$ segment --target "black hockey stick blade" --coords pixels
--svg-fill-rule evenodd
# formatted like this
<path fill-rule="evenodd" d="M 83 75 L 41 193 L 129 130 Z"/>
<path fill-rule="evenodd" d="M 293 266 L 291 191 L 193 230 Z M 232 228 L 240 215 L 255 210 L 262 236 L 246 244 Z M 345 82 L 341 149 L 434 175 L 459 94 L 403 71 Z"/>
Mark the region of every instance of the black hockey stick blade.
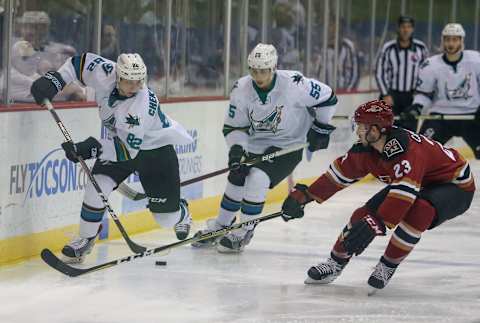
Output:
<path fill-rule="evenodd" d="M 114 222 L 116 222 L 117 227 L 121 233 L 124 239 L 131 250 L 132 252 L 137 253 L 141 253 L 146 252 L 147 248 L 138 244 L 131 240 L 130 236 L 127 234 L 124 228 L 121 224 L 119 220 L 114 218 Z"/>
<path fill-rule="evenodd" d="M 247 221 L 201 235 L 195 236 L 185 240 L 179 241 L 166 245 L 147 250 L 143 252 L 127 256 L 91 267 L 87 268 L 76 268 L 69 265 L 64 262 L 56 256 L 48 249 L 42 250 L 41 257 L 45 263 L 54 269 L 70 277 L 76 277 L 81 275 L 115 266 L 121 263 L 130 262 L 140 258 L 147 257 L 160 252 L 184 245 L 211 238 L 223 235 L 233 230 L 246 226 L 256 225 L 259 223 L 281 216 L 282 211 L 263 216 Z"/>
<path fill-rule="evenodd" d="M 41 257 L 44 262 L 52 268 L 66 275 L 71 277 L 75 277 L 94 271 L 115 265 L 117 261 L 113 261 L 96 266 L 84 269 L 78 268 L 73 267 L 67 264 L 57 257 L 53 252 L 48 249 L 43 249 L 41 253 Z"/>

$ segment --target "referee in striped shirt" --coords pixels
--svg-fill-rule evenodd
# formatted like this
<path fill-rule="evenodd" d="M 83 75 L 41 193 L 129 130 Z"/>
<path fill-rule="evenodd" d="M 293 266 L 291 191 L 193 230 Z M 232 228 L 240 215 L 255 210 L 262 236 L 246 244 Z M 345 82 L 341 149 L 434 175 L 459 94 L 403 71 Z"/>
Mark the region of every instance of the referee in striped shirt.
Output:
<path fill-rule="evenodd" d="M 401 112 L 412 104 L 420 65 L 428 56 L 428 50 L 425 44 L 421 41 L 412 37 L 415 23 L 413 18 L 408 16 L 400 16 L 398 19 L 398 37 L 385 43 L 377 59 L 375 76 L 378 87 L 381 93 L 381 98 L 389 104 L 393 106 L 393 111 L 395 115 L 400 115 Z M 402 120 L 395 123 L 399 126 L 412 130 L 416 130 L 416 122 Z"/>

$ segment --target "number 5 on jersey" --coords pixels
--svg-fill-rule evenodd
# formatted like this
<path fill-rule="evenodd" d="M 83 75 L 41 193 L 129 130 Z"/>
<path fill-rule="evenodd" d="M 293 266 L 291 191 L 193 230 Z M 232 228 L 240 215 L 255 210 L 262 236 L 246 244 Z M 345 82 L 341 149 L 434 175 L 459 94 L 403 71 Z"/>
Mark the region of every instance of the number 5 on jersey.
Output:
<path fill-rule="evenodd" d="M 233 119 L 235 116 L 236 106 L 230 105 L 229 108 L 228 113 L 229 117 Z"/>

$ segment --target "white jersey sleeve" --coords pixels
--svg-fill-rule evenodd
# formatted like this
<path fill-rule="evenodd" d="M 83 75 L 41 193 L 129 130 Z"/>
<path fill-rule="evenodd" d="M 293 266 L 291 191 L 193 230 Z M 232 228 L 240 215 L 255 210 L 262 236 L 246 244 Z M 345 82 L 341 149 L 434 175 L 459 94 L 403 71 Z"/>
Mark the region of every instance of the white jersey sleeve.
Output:
<path fill-rule="evenodd" d="M 248 110 L 242 99 L 241 99 L 244 94 L 242 90 L 247 79 L 243 78 L 235 83 L 230 95 L 230 101 L 228 109 L 226 110 L 223 131 L 227 144 L 230 148 L 233 144 L 237 144 L 245 148 L 247 145 L 249 135 L 248 132 L 250 128 L 250 120 L 248 114 Z"/>
<path fill-rule="evenodd" d="M 431 58 L 424 60 L 420 67 L 415 93 L 413 104 L 418 104 L 422 105 L 426 110 L 431 106 L 433 97 L 437 89 L 437 82 L 434 64 L 432 64 Z"/>
<path fill-rule="evenodd" d="M 327 85 L 315 79 L 304 78 L 303 82 L 299 88 L 299 98 L 305 106 L 314 116 L 316 120 L 322 123 L 329 124 L 336 110 L 337 98 L 332 89 Z"/>
<path fill-rule="evenodd" d="M 83 53 L 83 54 L 69 58 L 60 68 L 58 71 L 60 73 L 67 84 L 78 80 L 81 84 L 95 88 L 99 85 L 111 82 L 112 78 L 115 78 L 115 65 L 116 63 L 93 53 Z"/>

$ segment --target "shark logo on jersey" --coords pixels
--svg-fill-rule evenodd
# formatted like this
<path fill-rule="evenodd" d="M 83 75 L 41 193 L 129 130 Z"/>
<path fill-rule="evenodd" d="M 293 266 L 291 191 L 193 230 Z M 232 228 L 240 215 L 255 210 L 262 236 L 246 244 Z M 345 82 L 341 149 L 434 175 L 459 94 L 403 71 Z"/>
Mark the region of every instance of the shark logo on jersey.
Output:
<path fill-rule="evenodd" d="M 472 75 L 473 74 L 470 73 L 466 74 L 464 80 L 454 89 L 448 89 L 447 82 L 445 82 L 445 93 L 448 100 L 452 100 L 461 99 L 466 100 L 472 97 L 469 93 L 471 86 L 470 80 L 471 80 Z"/>
<path fill-rule="evenodd" d="M 237 87 L 238 89 L 239 84 L 237 80 L 232 87 L 231 91 L 229 92 L 234 92 L 232 91 L 236 89 Z"/>
<path fill-rule="evenodd" d="M 301 74 L 297 73 L 295 74 L 291 77 L 293 81 L 293 83 L 296 83 L 298 85 L 300 82 L 303 83 L 303 76 Z"/>
<path fill-rule="evenodd" d="M 430 63 L 430 62 L 428 59 L 426 60 L 422 63 L 421 62 L 420 69 L 426 68 Z"/>
<path fill-rule="evenodd" d="M 138 126 L 140 125 L 139 118 L 138 116 L 133 116 L 129 113 L 127 117 L 125 122 L 129 125 L 128 129 L 135 127 L 133 126 Z"/>
<path fill-rule="evenodd" d="M 249 113 L 249 117 L 251 125 L 251 130 L 254 132 L 270 132 L 274 133 L 278 130 L 278 126 L 281 121 L 282 110 L 284 106 L 282 105 L 280 106 L 276 106 L 274 110 L 268 115 L 264 118 L 260 120 L 255 120 L 253 116 L 253 110 Z"/>

